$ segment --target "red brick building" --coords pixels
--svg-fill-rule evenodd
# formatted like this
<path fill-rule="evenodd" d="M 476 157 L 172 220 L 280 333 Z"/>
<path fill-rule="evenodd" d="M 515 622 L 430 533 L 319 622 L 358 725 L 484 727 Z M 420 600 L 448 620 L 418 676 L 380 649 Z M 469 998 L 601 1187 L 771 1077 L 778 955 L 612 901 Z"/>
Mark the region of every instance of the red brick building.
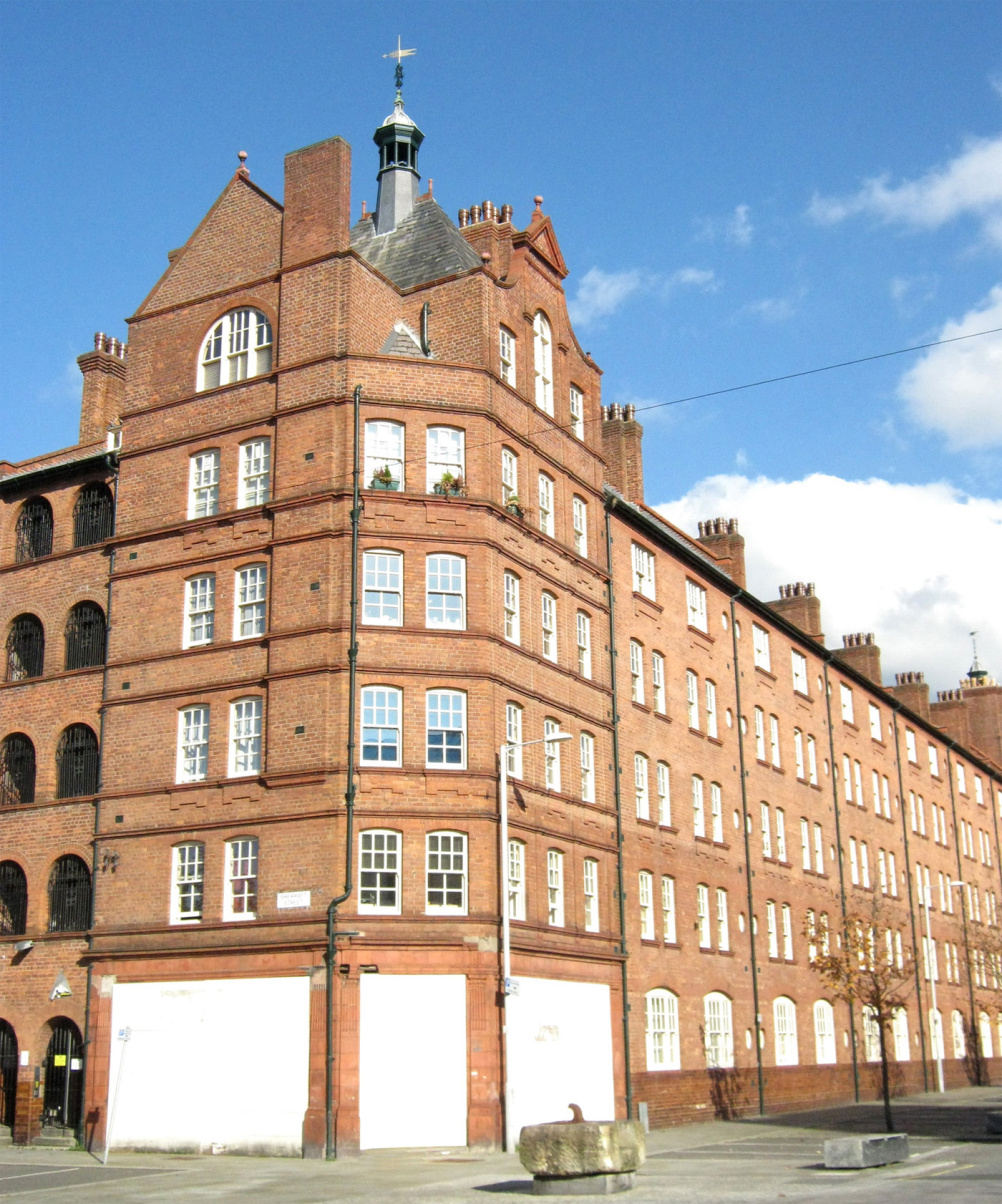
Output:
<path fill-rule="evenodd" d="M 646 1115 L 652 1125 L 873 1093 L 873 1034 L 862 1015 L 825 1001 L 804 933 L 879 893 L 901 934 L 897 956 L 917 958 L 915 993 L 894 1031 L 896 1085 L 916 1089 L 935 1079 L 930 989 L 935 984 L 947 1083 L 999 1081 L 1002 1040 L 998 950 L 1000 763 L 998 687 L 979 675 L 934 705 L 918 673 L 884 689 L 872 636 L 853 636 L 828 652 L 812 587 L 792 584 L 766 604 L 745 591 L 743 541 L 733 520 L 711 520 L 691 539 L 644 507 L 640 427 L 631 411 L 601 407 L 599 369 L 574 338 L 561 285 L 568 272 L 541 199 L 521 231 L 509 206 L 474 205 L 454 224 L 418 184 L 419 131 L 398 102 L 379 130 L 379 205 L 350 224 L 350 148 L 336 137 L 287 156 L 284 206 L 258 189 L 242 166 L 132 317 L 127 348 L 101 334 L 80 363 L 84 378 L 80 444 L 22 464 L 0 464 L 0 618 L 6 643 L 0 699 L 0 1120 L 19 1142 L 77 1129 L 93 1144 L 218 1149 L 315 1155 L 386 1146 L 499 1144 L 508 1126 L 559 1116 L 571 1097 L 589 1114 Z M 507 848 L 499 846 L 499 748 L 509 781 Z M 504 982 L 502 909 L 508 909 L 513 981 Z M 359 507 L 353 499 L 357 405 Z"/>

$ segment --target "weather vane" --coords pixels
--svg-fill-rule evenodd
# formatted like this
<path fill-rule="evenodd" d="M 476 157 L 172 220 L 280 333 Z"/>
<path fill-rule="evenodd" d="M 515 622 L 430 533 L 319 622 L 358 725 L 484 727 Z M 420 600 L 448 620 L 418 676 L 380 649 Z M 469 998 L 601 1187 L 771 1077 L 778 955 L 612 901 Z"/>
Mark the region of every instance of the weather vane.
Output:
<path fill-rule="evenodd" d="M 402 40 L 398 34 L 398 46 L 396 50 L 383 55 L 384 58 L 391 58 L 396 60 L 395 77 L 395 83 L 397 91 L 397 101 L 402 103 L 402 91 L 403 75 L 402 58 L 416 54 L 416 49 L 406 49 L 402 48 Z"/>

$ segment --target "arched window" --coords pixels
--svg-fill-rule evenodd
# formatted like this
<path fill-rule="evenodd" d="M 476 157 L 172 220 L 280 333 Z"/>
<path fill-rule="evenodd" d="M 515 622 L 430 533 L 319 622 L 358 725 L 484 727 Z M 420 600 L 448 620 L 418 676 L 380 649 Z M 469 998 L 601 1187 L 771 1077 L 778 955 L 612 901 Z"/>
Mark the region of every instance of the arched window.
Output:
<path fill-rule="evenodd" d="M 100 665 L 105 662 L 106 640 L 106 629 L 104 612 L 100 606 L 92 602 L 80 602 L 70 610 L 65 631 L 65 668 L 69 670 Z"/>
<path fill-rule="evenodd" d="M 74 526 L 74 547 L 90 546 L 112 537 L 114 525 L 114 506 L 112 494 L 108 486 L 100 482 L 93 482 L 83 487 L 78 496 L 73 512 Z"/>
<path fill-rule="evenodd" d="M 903 1006 L 894 1009 L 892 1020 L 892 1032 L 896 1062 L 910 1061 L 910 1052 L 907 1011 Z"/>
<path fill-rule="evenodd" d="M 5 738 L 0 746 L 0 806 L 11 806 L 33 802 L 35 794 L 36 762 L 34 745 L 28 736 L 22 733 L 12 733 Z"/>
<path fill-rule="evenodd" d="M 837 1063 L 834 1015 L 834 1010 L 831 1004 L 825 1000 L 817 1000 L 813 1009 L 816 1047 L 816 1062 L 820 1065 Z"/>
<path fill-rule="evenodd" d="M 533 321 L 534 347 L 535 400 L 538 407 L 546 413 L 552 416 L 554 411 L 553 394 L 552 337 L 549 321 L 541 310 L 537 312 Z"/>
<path fill-rule="evenodd" d="M 69 798 L 90 795 L 97 793 L 99 761 L 99 753 L 96 734 L 85 724 L 74 724 L 64 730 L 60 738 L 56 754 L 57 784 L 57 798 Z"/>
<path fill-rule="evenodd" d="M 953 1009 L 951 1016 L 951 1021 L 954 1058 L 963 1059 L 966 1054 L 965 1028 L 963 1015 L 959 1010 Z"/>
<path fill-rule="evenodd" d="M 733 1032 L 731 999 L 719 992 L 712 992 L 704 997 L 704 1036 L 706 1063 L 708 1068 L 729 1068 L 734 1066 Z"/>
<path fill-rule="evenodd" d="M 0 863 L 0 934 L 4 935 L 15 936 L 24 934 L 26 927 L 27 903 L 27 878 L 20 865 L 13 861 L 7 860 Z"/>
<path fill-rule="evenodd" d="M 991 1021 L 987 1012 L 981 1011 L 979 1014 L 979 1029 L 981 1045 L 981 1051 L 984 1058 L 989 1059 L 993 1058 L 993 1046 Z"/>
<path fill-rule="evenodd" d="M 776 1066 L 798 1065 L 798 1051 L 796 1017 L 796 1010 L 793 1001 L 787 997 L 778 997 L 773 1003 L 775 1050 Z"/>
<path fill-rule="evenodd" d="M 84 861 L 75 855 L 65 855 L 57 860 L 51 872 L 48 886 L 49 896 L 49 932 L 84 932 L 90 925 L 91 891 L 90 873 Z"/>
<path fill-rule="evenodd" d="M 11 623 L 6 643 L 6 681 L 20 681 L 41 676 L 44 662 L 44 629 L 38 618 L 32 614 L 25 613 L 17 616 Z"/>
<path fill-rule="evenodd" d="M 8 1022 L 0 1019 L 0 1125 L 12 1132 L 14 1121 L 18 1059 L 18 1045 L 14 1030 Z"/>
<path fill-rule="evenodd" d="M 202 391 L 271 372 L 272 364 L 272 328 L 266 316 L 260 310 L 245 308 L 231 311 L 225 315 L 211 328 L 202 345 L 199 360 L 197 390 Z"/>
<path fill-rule="evenodd" d="M 659 988 L 648 992 L 645 998 L 645 1010 L 647 1061 L 647 1070 L 680 1069 L 678 1010 L 678 997 L 668 990 Z"/>
<path fill-rule="evenodd" d="M 82 1116 L 82 1099 L 83 1087 L 82 1056 L 83 1044 L 79 1030 L 73 1022 L 64 1017 L 52 1021 L 52 1034 L 48 1044 L 45 1061 L 45 1079 L 43 1113 L 43 1125 L 60 1127 L 66 1130 L 74 1130 L 79 1126 Z"/>
<path fill-rule="evenodd" d="M 18 563 L 46 556 L 52 553 L 53 527 L 53 517 L 51 505 L 45 498 L 37 497 L 26 501 L 22 507 L 16 526 L 16 545 L 15 558 Z"/>

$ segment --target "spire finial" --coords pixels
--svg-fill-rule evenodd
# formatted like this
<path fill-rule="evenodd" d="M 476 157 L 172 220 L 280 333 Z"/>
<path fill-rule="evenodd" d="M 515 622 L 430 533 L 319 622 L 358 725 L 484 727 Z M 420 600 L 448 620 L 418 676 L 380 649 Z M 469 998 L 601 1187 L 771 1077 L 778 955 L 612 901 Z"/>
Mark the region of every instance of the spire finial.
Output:
<path fill-rule="evenodd" d="M 384 58 L 391 58 L 396 60 L 395 75 L 395 85 L 397 90 L 395 103 L 403 105 L 402 93 L 403 75 L 402 58 L 416 54 L 416 49 L 402 49 L 402 39 L 398 34 L 398 46 L 396 50 L 383 55 Z"/>
<path fill-rule="evenodd" d="M 244 150 L 238 151 L 238 158 L 240 165 L 238 171 L 245 174 L 249 174 L 246 167 L 246 161 L 248 157 L 248 153 Z"/>
<path fill-rule="evenodd" d="M 982 680 L 988 676 L 987 671 L 980 665 L 977 652 L 976 637 L 978 631 L 971 631 L 969 634 L 972 640 L 973 658 L 972 665 L 968 673 L 968 678 L 977 684 L 980 684 Z"/>

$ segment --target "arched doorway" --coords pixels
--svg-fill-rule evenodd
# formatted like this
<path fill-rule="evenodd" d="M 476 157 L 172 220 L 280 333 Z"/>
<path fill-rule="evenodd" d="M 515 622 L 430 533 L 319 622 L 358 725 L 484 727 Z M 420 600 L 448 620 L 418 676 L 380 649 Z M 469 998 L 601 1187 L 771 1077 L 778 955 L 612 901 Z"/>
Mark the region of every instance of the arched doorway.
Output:
<path fill-rule="evenodd" d="M 43 1112 L 43 1126 L 53 1126 L 75 1131 L 81 1121 L 83 1076 L 82 1071 L 82 1039 L 77 1025 L 65 1018 L 58 1018 L 52 1022 L 52 1032 L 46 1052 Z"/>
<path fill-rule="evenodd" d="M 12 1132 L 14 1121 L 17 1074 L 18 1048 L 16 1036 L 12 1027 L 7 1021 L 0 1019 L 0 1131 L 6 1129 L 8 1134 Z"/>

